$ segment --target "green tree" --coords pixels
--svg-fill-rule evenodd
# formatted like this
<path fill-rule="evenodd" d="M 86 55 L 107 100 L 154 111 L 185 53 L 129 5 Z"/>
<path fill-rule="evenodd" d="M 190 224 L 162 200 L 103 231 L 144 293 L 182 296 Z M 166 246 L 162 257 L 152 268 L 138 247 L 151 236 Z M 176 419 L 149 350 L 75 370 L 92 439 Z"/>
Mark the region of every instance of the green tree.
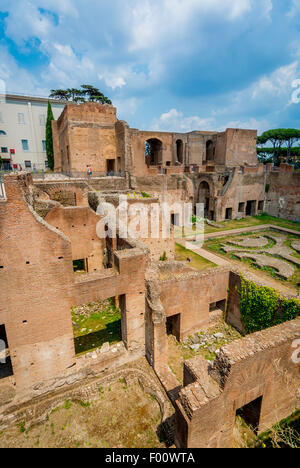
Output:
<path fill-rule="evenodd" d="M 261 142 L 265 141 L 265 143 L 269 141 L 273 144 L 273 148 L 274 152 L 273 154 L 274 160 L 274 164 L 278 166 L 280 163 L 280 154 L 281 148 L 285 142 L 286 140 L 286 136 L 285 129 L 273 129 L 275 130 L 270 130 L 263 133 L 259 141 Z"/>
<path fill-rule="evenodd" d="M 81 85 L 81 87 L 83 91 L 83 93 L 90 102 L 99 102 L 103 104 L 112 104 L 111 100 L 104 95 L 99 89 L 94 87 L 90 85 Z"/>
<path fill-rule="evenodd" d="M 52 122 L 54 119 L 54 117 L 50 101 L 48 101 L 48 110 L 47 114 L 46 131 L 46 151 L 48 163 L 48 167 L 52 170 L 54 169 L 54 156 L 53 143 Z"/>
<path fill-rule="evenodd" d="M 284 156 L 289 163 L 292 162 L 292 156 L 296 156 L 294 146 L 297 141 L 300 141 L 300 130 L 294 129 L 275 129 L 264 132 L 257 140 L 258 150 L 258 158 L 264 162 L 268 161 L 272 159 L 276 165 L 279 165 L 281 156 Z M 273 148 L 266 148 L 265 146 L 267 142 L 271 142 L 273 144 Z"/>
<path fill-rule="evenodd" d="M 285 141 L 287 145 L 287 162 L 291 162 L 292 150 L 293 147 L 296 142 L 300 140 L 300 130 L 294 129 L 287 129 L 284 131 L 285 137 Z"/>
<path fill-rule="evenodd" d="M 68 94 L 72 101 L 75 101 L 83 99 L 84 101 L 83 96 L 84 95 L 83 91 L 75 88 L 70 88 L 66 90 L 67 94 Z"/>

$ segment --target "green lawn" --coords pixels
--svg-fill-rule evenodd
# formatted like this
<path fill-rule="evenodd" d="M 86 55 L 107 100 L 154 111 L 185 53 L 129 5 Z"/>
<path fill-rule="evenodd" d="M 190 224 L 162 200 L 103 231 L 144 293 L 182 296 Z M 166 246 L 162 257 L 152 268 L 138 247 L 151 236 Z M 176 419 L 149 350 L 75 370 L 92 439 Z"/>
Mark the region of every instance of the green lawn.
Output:
<path fill-rule="evenodd" d="M 121 311 L 114 305 L 113 300 L 110 300 L 91 303 L 84 306 L 74 307 L 71 310 L 75 345 L 75 351 L 77 355 L 84 354 L 102 346 L 104 343 L 108 342 L 112 345 L 122 341 L 121 324 Z"/>
<path fill-rule="evenodd" d="M 213 252 L 224 255 L 229 259 L 241 262 L 250 266 L 254 269 L 264 271 L 277 280 L 284 283 L 288 283 L 299 289 L 300 279 L 300 269 L 294 263 L 293 265 L 295 269 L 295 274 L 288 280 L 281 279 L 277 274 L 276 270 L 270 267 L 261 268 L 255 264 L 255 262 L 249 258 L 245 258 L 241 259 L 236 256 L 234 252 L 225 252 L 221 246 L 225 244 L 229 244 L 232 239 L 243 239 L 243 237 L 256 237 L 260 235 L 268 234 L 269 231 L 264 231 L 244 233 L 239 235 L 231 235 L 207 240 L 204 244 L 204 248 Z M 235 245 L 236 251 L 241 250 L 252 252 L 272 248 L 275 244 L 276 241 L 269 239 L 268 245 L 264 248 L 246 247 Z M 295 239 L 299 239 L 297 236 L 287 235 L 287 239 L 284 244 L 291 248 L 291 244 Z M 295 257 L 299 258 L 300 256 L 294 249 L 293 253 Z M 289 262 L 282 257 L 283 261 Z"/>
<path fill-rule="evenodd" d="M 211 226 L 205 225 L 205 233 L 210 233 L 219 232 L 227 230 L 237 229 L 255 226 L 266 224 L 271 224 L 286 228 L 295 230 L 300 232 L 300 223 L 294 222 L 280 218 L 273 217 L 266 214 L 262 214 L 262 215 L 250 217 L 240 220 L 235 220 L 219 222 L 217 224 L 222 227 L 221 229 L 215 228 Z"/>
<path fill-rule="evenodd" d="M 189 250 L 178 244 L 175 244 L 175 260 L 180 261 L 187 261 L 187 257 L 188 258 L 192 261 L 188 264 L 193 268 L 195 268 L 201 271 L 212 268 L 217 267 L 217 265 L 211 262 L 197 254 Z"/>

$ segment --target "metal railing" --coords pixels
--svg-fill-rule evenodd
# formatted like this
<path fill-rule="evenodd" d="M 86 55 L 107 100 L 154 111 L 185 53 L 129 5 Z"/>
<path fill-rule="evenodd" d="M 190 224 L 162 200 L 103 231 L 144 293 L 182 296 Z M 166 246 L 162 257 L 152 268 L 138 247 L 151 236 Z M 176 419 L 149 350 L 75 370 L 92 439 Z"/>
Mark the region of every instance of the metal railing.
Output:
<path fill-rule="evenodd" d="M 74 171 L 68 172 L 70 171 L 63 171 L 64 175 L 70 178 L 87 179 L 87 180 L 95 178 L 112 177 L 125 177 L 125 172 L 118 171 L 98 172 L 94 172 L 90 175 L 87 174 L 87 172 Z"/>

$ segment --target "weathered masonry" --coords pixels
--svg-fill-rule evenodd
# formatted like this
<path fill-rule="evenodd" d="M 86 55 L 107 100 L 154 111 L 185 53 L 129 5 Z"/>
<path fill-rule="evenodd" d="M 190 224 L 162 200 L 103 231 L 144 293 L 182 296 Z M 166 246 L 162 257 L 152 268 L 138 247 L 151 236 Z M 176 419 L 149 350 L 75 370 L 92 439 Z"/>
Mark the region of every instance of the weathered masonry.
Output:
<path fill-rule="evenodd" d="M 198 357 L 185 363 L 184 376 L 184 389 L 180 392 L 176 414 L 176 443 L 177 447 L 202 448 L 231 448 L 233 443 L 233 430 L 237 411 L 243 409 L 247 422 L 256 429 L 258 434 L 264 432 L 278 422 L 292 414 L 299 404 L 300 365 L 293 357 L 295 350 L 293 343 L 300 338 L 300 319 L 257 333 L 225 346 L 220 352 L 211 366 L 205 360 Z"/>

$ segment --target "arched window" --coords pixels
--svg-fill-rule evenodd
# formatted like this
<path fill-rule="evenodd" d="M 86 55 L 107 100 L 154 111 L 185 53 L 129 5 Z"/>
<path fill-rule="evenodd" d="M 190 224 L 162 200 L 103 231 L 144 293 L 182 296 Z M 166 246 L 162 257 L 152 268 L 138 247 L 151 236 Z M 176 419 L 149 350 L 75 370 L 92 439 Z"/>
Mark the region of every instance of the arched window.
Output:
<path fill-rule="evenodd" d="M 177 161 L 181 164 L 183 164 L 184 155 L 184 151 L 183 141 L 179 139 L 176 142 L 177 157 Z"/>
<path fill-rule="evenodd" d="M 150 139 L 145 142 L 145 152 L 146 164 L 149 166 L 155 166 L 161 164 L 162 164 L 162 142 L 159 140 L 155 138 L 151 139 Z"/>
<path fill-rule="evenodd" d="M 7 135 L 5 131 L 1 130 L 0 131 L 0 135 L 2 136 L 6 136 Z"/>

